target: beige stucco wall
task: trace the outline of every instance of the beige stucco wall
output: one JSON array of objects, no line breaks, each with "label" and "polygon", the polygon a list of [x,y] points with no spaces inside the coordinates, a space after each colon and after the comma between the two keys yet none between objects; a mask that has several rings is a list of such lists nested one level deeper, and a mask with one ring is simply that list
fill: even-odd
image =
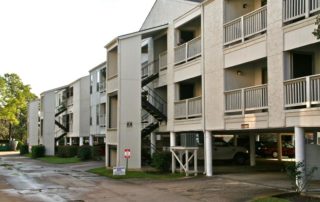
[{"label": "beige stucco wall", "polygon": [[205,110],[205,124],[206,130],[211,130],[224,129],[224,95],[223,91],[224,87],[224,73],[223,50],[223,9],[224,5],[223,0],[215,0],[205,5],[204,10],[204,25],[203,32],[204,36],[203,47],[204,52],[203,53],[204,74],[203,75],[204,81],[203,85],[205,94],[203,94],[204,98]]}]

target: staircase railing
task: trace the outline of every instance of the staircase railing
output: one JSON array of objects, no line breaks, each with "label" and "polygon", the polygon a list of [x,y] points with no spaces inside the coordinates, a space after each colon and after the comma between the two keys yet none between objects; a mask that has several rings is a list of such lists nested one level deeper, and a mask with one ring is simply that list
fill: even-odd
[{"label": "staircase railing", "polygon": [[156,108],[163,114],[166,115],[167,113],[167,103],[163,98],[150,88],[146,86],[144,88],[146,93],[147,90],[147,93],[142,96],[146,96],[143,98],[145,99]]},{"label": "staircase railing", "polygon": [[149,61],[147,61],[143,63],[142,63],[141,67],[142,77],[143,78],[150,76],[159,72],[159,59],[157,59],[149,63],[147,62]]}]

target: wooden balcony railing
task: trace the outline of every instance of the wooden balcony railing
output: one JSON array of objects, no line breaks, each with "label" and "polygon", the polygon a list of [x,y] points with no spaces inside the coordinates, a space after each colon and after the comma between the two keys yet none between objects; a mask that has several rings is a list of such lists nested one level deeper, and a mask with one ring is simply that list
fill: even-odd
[{"label": "wooden balcony railing", "polygon": [[202,97],[200,96],[198,97],[196,97],[188,99],[183,100],[175,101],[174,106],[175,104],[174,113],[175,111],[174,115],[175,119],[187,119],[191,118],[200,117],[202,116]]},{"label": "wooden balcony railing", "polygon": [[227,45],[236,42],[240,41],[242,42],[247,38],[256,34],[266,31],[267,27],[267,6],[264,6],[254,11],[240,17],[225,24],[224,25],[224,45]]},{"label": "wooden balcony railing", "polygon": [[263,85],[254,86],[252,87],[244,88],[228,91],[225,92],[225,112],[227,113],[240,112],[243,114],[248,111],[252,111],[266,109],[268,108],[268,101],[267,84],[263,84]]}]

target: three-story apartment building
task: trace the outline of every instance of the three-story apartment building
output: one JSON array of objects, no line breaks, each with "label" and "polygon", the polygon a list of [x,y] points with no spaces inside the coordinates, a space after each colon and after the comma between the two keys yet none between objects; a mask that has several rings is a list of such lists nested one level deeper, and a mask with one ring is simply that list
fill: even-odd
[{"label": "three-story apartment building", "polygon": [[[118,37],[106,46],[108,62],[107,81],[107,109],[110,120],[107,132],[107,165],[124,165],[122,151],[126,148],[130,148],[134,156],[130,161],[129,167],[141,167],[141,137],[151,134],[151,143],[155,143],[155,134],[166,136],[170,135],[170,146],[181,144],[181,137],[190,136],[196,144],[202,138],[205,149],[205,171],[208,176],[212,175],[212,156],[216,154],[212,150],[212,137],[218,135],[231,135],[238,137],[247,136],[250,147],[250,164],[255,166],[255,142],[258,137],[271,136],[278,140],[278,153],[281,160],[281,135],[289,135],[295,146],[296,161],[304,161],[309,167],[318,163],[315,157],[319,154],[318,142],[320,127],[319,122],[320,118],[319,53],[320,42],[312,35],[316,15],[320,9],[319,0],[287,0],[275,1],[253,0],[207,0],[173,18],[159,24],[150,25],[138,32]],[[145,22],[155,22],[157,18],[155,11],[167,12],[156,3]],[[148,123],[147,128],[140,124],[139,119],[145,124],[145,119]],[[147,62],[141,59],[145,54],[149,55]],[[152,118],[144,118],[148,112]],[[312,144],[305,144],[305,139]],[[112,154],[110,147],[115,149]]]}]

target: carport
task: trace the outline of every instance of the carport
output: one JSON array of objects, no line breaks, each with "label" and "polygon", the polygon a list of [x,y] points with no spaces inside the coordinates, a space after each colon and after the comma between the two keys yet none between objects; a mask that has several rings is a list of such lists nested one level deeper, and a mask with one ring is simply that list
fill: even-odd
[{"label": "carport", "polygon": [[[296,127],[290,127],[286,128],[260,129],[248,129],[229,131],[206,131],[205,134],[205,172],[207,176],[212,176],[213,172],[212,167],[212,155],[214,155],[214,152],[212,152],[212,135],[219,134],[249,134],[250,150],[250,166],[256,166],[255,142],[257,134],[268,133],[276,133],[278,141],[278,160],[282,160],[282,152],[281,133],[291,133],[293,136],[295,148],[295,162],[303,162],[303,166],[299,169],[302,173],[302,181],[304,184],[306,174],[306,170],[310,169],[314,165],[319,165],[319,162],[316,162],[316,156],[320,155],[319,142],[320,132],[320,128]],[[319,179],[320,177],[319,173],[316,173],[314,178]],[[306,147],[307,143],[313,146]],[[306,151],[310,151],[307,154]]]}]

